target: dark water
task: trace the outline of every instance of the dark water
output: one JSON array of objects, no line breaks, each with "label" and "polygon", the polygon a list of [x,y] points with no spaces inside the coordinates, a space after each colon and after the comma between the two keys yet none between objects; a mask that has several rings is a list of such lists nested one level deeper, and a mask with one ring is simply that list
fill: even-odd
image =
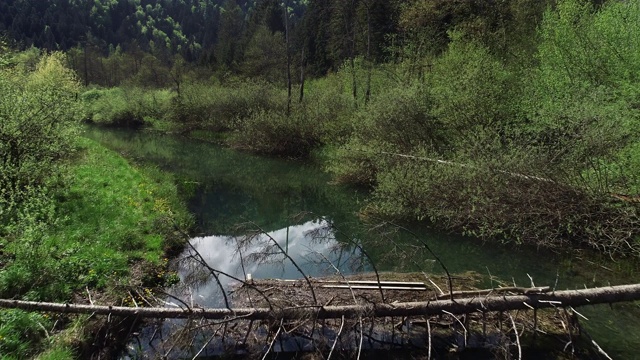
[{"label": "dark water", "polygon": [[[358,190],[332,185],[329,177],[314,165],[293,161],[260,157],[185,138],[142,132],[88,128],[85,135],[142,163],[151,164],[176,175],[181,190],[190,196],[189,208],[196,216],[198,236],[190,241],[193,246],[212,267],[241,279],[249,273],[255,278],[301,278],[301,273],[293,266],[292,259],[307,275],[316,276],[336,273],[336,268],[345,273],[372,270],[372,262],[381,271],[421,271],[441,273],[443,269],[424,248],[425,242],[451,273],[474,271],[489,277],[520,286],[534,285],[570,289],[637,282],[635,265],[582,254],[564,255],[532,248],[484,243],[477,239],[441,234],[422,226],[408,226],[409,231],[370,219],[365,223],[356,214],[366,203],[366,195]],[[618,304],[611,306],[584,307],[578,311],[590,319],[582,324],[606,352],[614,358],[628,359],[640,358],[635,352],[640,346],[640,309],[637,304]],[[216,283],[210,279],[195,286],[184,285],[193,277],[187,262],[179,270],[183,285],[170,290],[187,301],[204,306],[222,306],[225,300]],[[235,280],[221,276],[220,281],[225,288]],[[289,255],[290,260],[274,246],[276,242]]]}]

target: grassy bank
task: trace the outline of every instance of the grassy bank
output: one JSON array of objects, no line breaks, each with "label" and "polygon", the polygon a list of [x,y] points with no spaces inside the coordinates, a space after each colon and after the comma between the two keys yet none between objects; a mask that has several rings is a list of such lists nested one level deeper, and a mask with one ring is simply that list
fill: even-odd
[{"label": "grassy bank", "polygon": [[[51,221],[34,225],[14,238],[6,237],[0,239],[0,297],[53,301],[88,301],[89,294],[96,303],[121,305],[130,301],[129,291],[161,285],[171,276],[164,272],[167,251],[172,247],[180,244],[181,239],[174,232],[174,226],[188,227],[190,217],[179,199],[171,177],[155,169],[134,167],[117,154],[89,140],[80,138],[78,151],[67,165],[66,178],[67,186],[54,192]],[[60,359],[79,356],[78,352],[89,339],[89,331],[96,328],[95,320],[63,316],[54,319],[47,314],[29,313],[3,309],[0,313],[0,354],[9,358],[25,358],[41,353],[40,358]]]}]

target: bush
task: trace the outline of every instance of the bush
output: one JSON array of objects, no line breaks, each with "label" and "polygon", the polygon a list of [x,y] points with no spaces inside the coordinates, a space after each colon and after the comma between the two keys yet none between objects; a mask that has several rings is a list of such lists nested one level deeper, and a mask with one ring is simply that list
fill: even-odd
[{"label": "bush", "polygon": [[284,109],[286,102],[286,95],[281,91],[266,83],[254,83],[239,81],[238,82],[212,86],[207,84],[199,83],[184,84],[179,97],[175,97],[166,118],[185,131],[200,130],[207,130],[217,132],[227,131],[239,127],[241,122],[254,112],[264,110],[273,110]]},{"label": "bush", "polygon": [[55,186],[60,174],[61,160],[68,158],[74,152],[74,142],[79,130],[78,104],[75,99],[79,86],[73,73],[63,66],[64,60],[62,54],[54,53],[41,57],[34,72],[24,72],[14,68],[7,68],[0,70],[0,166],[0,223],[4,223],[8,217],[15,216],[22,203],[31,197],[37,197],[39,193],[47,193],[47,187]]},{"label": "bush", "polygon": [[377,169],[384,167],[380,159],[388,158],[390,153],[397,154],[411,154],[417,149],[429,149],[434,157],[443,152],[447,147],[444,128],[440,122],[431,115],[433,103],[428,93],[418,85],[408,87],[400,86],[387,89],[386,93],[374,97],[371,104],[367,107],[359,110],[353,115],[352,124],[353,132],[350,140],[338,148],[333,161],[330,162],[329,168],[340,181],[353,182],[364,185],[375,184]]},{"label": "bush", "polygon": [[379,172],[372,209],[388,216],[431,221],[436,223],[439,227],[486,239],[492,239],[550,247],[577,246],[588,246],[607,253],[619,255],[639,254],[637,248],[628,246],[628,235],[638,234],[638,219],[632,206],[615,203],[610,196],[597,196],[568,185],[529,176],[526,171],[537,168],[534,154],[526,154],[513,150],[510,154],[498,151],[494,157],[462,163],[461,159],[444,164],[418,158],[392,159],[386,163],[385,172]]},{"label": "bush", "polygon": [[98,124],[105,125],[112,125],[132,127],[141,126],[148,123],[160,121],[165,117],[170,105],[173,96],[169,90],[147,90],[131,87],[117,87],[108,89],[92,89],[88,90],[81,95],[84,108],[84,115],[85,119]]},{"label": "bush", "polygon": [[522,106],[528,120],[523,141],[545,150],[549,165],[553,172],[566,174],[563,181],[600,195],[618,191],[627,192],[639,186],[628,182],[638,167],[621,167],[619,153],[633,144],[638,137],[640,125],[640,113],[637,105],[640,92],[637,75],[640,71],[640,27],[633,19],[640,15],[640,5],[614,2],[607,3],[597,13],[589,3],[577,0],[565,0],[560,2],[555,10],[546,12],[540,32],[542,40],[538,52],[539,66],[527,88]]},{"label": "bush", "polygon": [[[565,53],[559,46],[580,46],[580,43],[550,41],[541,48],[539,69],[520,72],[529,76],[520,83],[486,47],[472,40],[466,40],[454,32],[447,51],[435,60],[423,86],[388,88],[383,96],[374,97],[368,107],[358,110],[353,117],[350,139],[332,153],[329,168],[339,180],[367,185],[373,187],[373,197],[367,210],[398,218],[428,220],[443,228],[475,236],[555,247],[567,245],[588,246],[613,254],[624,255],[640,253],[640,247],[628,240],[639,235],[638,207],[631,202],[616,201],[611,195],[621,191],[620,199],[627,199],[637,188],[637,162],[638,112],[625,94],[633,93],[628,85],[624,93],[606,85],[607,81],[592,82],[589,76],[565,78],[567,71],[558,64],[574,64],[569,59],[557,57]],[[568,21],[566,26],[586,26],[592,15],[589,11],[583,21]],[[619,79],[610,78],[612,83],[620,84]],[[558,30],[542,28],[542,32]]]},{"label": "bush", "polygon": [[289,116],[282,112],[271,110],[257,110],[241,122],[237,132],[233,136],[232,143],[238,147],[261,153],[300,158],[305,157],[320,143],[320,125],[314,122],[302,112],[295,112]]},{"label": "bush", "polygon": [[90,121],[95,123],[104,125],[113,124],[125,124],[132,121],[139,121],[142,119],[136,119],[128,104],[126,97],[122,88],[113,88],[109,89],[92,89],[87,91],[81,95],[85,109],[85,118]]},{"label": "bush", "polygon": [[444,125],[448,132],[448,137],[458,146],[464,147],[467,136],[472,135],[477,131],[484,131],[491,129],[497,133],[504,132],[516,118],[515,102],[517,98],[515,92],[516,87],[512,80],[511,75],[504,67],[489,51],[486,47],[475,41],[464,41],[460,33],[451,32],[452,40],[447,51],[433,63],[433,67],[428,79],[428,85],[433,101],[433,115]]},{"label": "bush", "polygon": [[355,110],[352,96],[345,87],[344,80],[345,74],[330,74],[325,77],[308,81],[305,84],[303,103],[294,102],[294,112],[302,112],[315,123],[319,124],[322,128],[322,143],[329,144],[341,144],[347,141],[352,131],[352,116]]}]

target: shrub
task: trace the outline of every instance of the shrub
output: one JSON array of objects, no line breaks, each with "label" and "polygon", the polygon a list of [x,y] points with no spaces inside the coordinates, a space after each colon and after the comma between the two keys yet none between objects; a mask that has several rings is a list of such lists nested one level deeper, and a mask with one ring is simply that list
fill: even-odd
[{"label": "shrub", "polygon": [[347,141],[352,131],[352,116],[355,110],[352,95],[345,89],[343,74],[330,74],[325,77],[308,81],[305,84],[303,103],[295,103],[293,112],[302,112],[315,123],[322,127],[321,134],[323,143],[328,144],[341,144]]},{"label": "shrub", "polygon": [[432,101],[428,93],[423,90],[421,86],[415,85],[408,87],[396,87],[387,89],[386,93],[374,97],[371,104],[367,107],[359,110],[353,115],[352,124],[353,132],[350,140],[338,148],[334,160],[330,162],[329,168],[340,181],[353,182],[365,185],[374,184],[378,168],[382,167],[381,158],[387,158],[389,153],[400,154],[410,154],[417,149],[430,149],[433,157],[447,149],[447,140],[444,136],[444,129],[438,120],[431,115]]},{"label": "shrub", "polygon": [[485,131],[490,128],[497,133],[504,131],[516,119],[514,86],[511,75],[504,67],[489,51],[486,47],[477,42],[462,40],[462,34],[455,32],[451,32],[452,40],[446,52],[434,62],[428,81],[428,85],[433,101],[433,114],[446,128],[452,143],[463,146],[468,135],[472,135],[476,130]]},{"label": "shrub", "polygon": [[314,122],[302,112],[295,112],[289,116],[282,112],[271,110],[257,110],[241,122],[238,130],[234,135],[232,142],[235,146],[261,153],[300,158],[305,157],[320,143],[320,125]]},{"label": "shrub", "polygon": [[[329,168],[338,179],[373,186],[373,197],[367,210],[393,217],[433,221],[439,227],[483,238],[490,238],[548,246],[585,245],[613,254],[624,255],[640,253],[640,248],[628,240],[639,234],[638,208],[629,202],[615,201],[611,194],[613,189],[624,189],[623,195],[637,188],[637,148],[632,140],[637,138],[638,112],[627,99],[600,79],[597,84],[587,77],[572,82],[564,78],[565,69],[555,67],[570,60],[553,58],[563,53],[563,49],[552,49],[555,43],[549,42],[540,54],[540,70],[528,72],[528,83],[520,83],[485,46],[452,33],[453,38],[447,51],[435,60],[423,86],[388,88],[383,96],[375,97],[367,108],[359,109],[353,117],[351,138],[333,153]],[[582,21],[568,23],[583,25]],[[572,46],[570,41],[561,46]]]},{"label": "shrub", "polygon": [[104,125],[115,124],[125,124],[132,121],[139,121],[142,119],[135,119],[135,115],[129,106],[124,92],[122,88],[113,88],[109,89],[92,89],[87,91],[81,95],[85,109],[85,118],[95,123]]},{"label": "shrub", "polygon": [[84,108],[84,115],[85,119],[98,124],[105,125],[112,125],[132,127],[142,126],[147,123],[161,120],[165,117],[170,105],[173,96],[169,90],[145,90],[140,88],[130,87],[116,87],[107,89],[92,89],[88,90],[81,95]]},{"label": "shrub", "polygon": [[63,66],[64,60],[62,54],[54,53],[41,57],[34,72],[26,72],[10,68],[0,70],[0,155],[0,220],[15,213],[21,203],[54,185],[60,173],[61,160],[67,158],[73,153],[75,137],[79,130],[77,103],[75,99],[79,86],[73,73]]},{"label": "shrub", "polygon": [[566,174],[564,181],[601,195],[616,191],[631,191],[639,185],[628,183],[636,171],[636,166],[623,167],[617,162],[625,160],[618,154],[627,150],[638,137],[640,115],[637,104],[639,91],[637,75],[640,71],[640,27],[633,19],[640,15],[640,5],[612,2],[608,3],[596,12],[588,2],[577,0],[565,0],[560,2],[554,11],[547,11],[540,32],[542,38],[538,54],[539,66],[527,88],[522,106],[528,120],[523,140],[545,150],[549,165],[556,172]]},{"label": "shrub", "polygon": [[223,85],[211,85],[200,83],[183,84],[180,96],[175,98],[167,116],[169,120],[186,131],[204,129],[216,132],[227,131],[237,127],[242,121],[256,111],[271,109],[283,109],[286,104],[286,99],[283,92],[266,83],[253,83],[240,81]]}]

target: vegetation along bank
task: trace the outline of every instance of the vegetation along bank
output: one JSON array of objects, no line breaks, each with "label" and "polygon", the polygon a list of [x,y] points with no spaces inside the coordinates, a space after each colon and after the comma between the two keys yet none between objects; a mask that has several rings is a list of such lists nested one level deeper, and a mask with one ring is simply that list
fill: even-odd
[{"label": "vegetation along bank", "polygon": [[[640,3],[608,0],[513,0],[489,4],[485,1],[335,0],[279,1],[183,1],[143,6],[139,1],[97,1],[91,10],[74,3],[51,1],[59,6],[31,6],[26,2],[0,2],[0,141],[0,297],[55,301],[104,296],[119,302],[136,297],[124,290],[132,284],[158,284],[135,269],[161,269],[164,253],[172,244],[174,226],[189,223],[170,178],[156,170],[136,167],[80,136],[80,120],[107,125],[139,126],[227,143],[240,149],[277,156],[314,159],[339,181],[369,188],[370,194],[361,214],[427,222],[444,229],[488,239],[571,250],[583,246],[617,257],[639,255],[640,130]],[[89,323],[83,319],[57,319],[11,310],[0,311],[0,353],[20,358],[44,351],[42,357],[59,358],[78,350]]]},{"label": "vegetation along bank", "polygon": [[[172,275],[165,272],[166,254],[170,249],[183,243],[174,228],[187,228],[190,217],[178,196],[172,178],[156,169],[133,166],[119,155],[81,136],[79,109],[76,95],[80,89],[74,73],[64,66],[64,57],[60,52],[40,57],[33,67],[22,61],[23,54],[3,54],[4,65],[0,68],[0,219],[0,298],[40,301],[73,302],[95,301],[133,306],[135,292],[142,288],[151,289],[172,280]],[[3,309],[0,313],[0,355],[4,358],[28,358],[37,354],[42,360],[89,356],[92,352],[114,345],[114,339],[121,334],[101,334],[101,322],[90,317],[60,316]],[[102,341],[96,343],[99,334]]]},{"label": "vegetation along bank", "polygon": [[[347,9],[342,1],[308,1],[305,7],[293,1],[285,19],[277,2],[265,1],[246,9],[229,0],[221,6],[216,46],[188,55],[174,48],[137,53],[132,49],[98,53],[94,47],[69,49],[70,64],[93,86],[81,95],[86,118],[98,124],[138,125],[223,142],[240,149],[285,157],[314,158],[340,181],[370,188],[371,194],[362,214],[430,222],[440,228],[487,239],[565,249],[586,247],[615,256],[638,256],[638,229],[640,146],[638,140],[640,51],[640,5],[628,2],[571,0],[549,1],[509,1],[489,6],[482,1],[456,2],[432,1],[357,1]],[[238,20],[243,26],[231,29]]]}]

